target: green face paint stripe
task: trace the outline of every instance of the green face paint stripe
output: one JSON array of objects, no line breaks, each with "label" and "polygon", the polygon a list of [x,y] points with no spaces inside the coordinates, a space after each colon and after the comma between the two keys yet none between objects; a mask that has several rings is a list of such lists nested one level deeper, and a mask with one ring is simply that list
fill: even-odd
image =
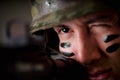
[{"label": "green face paint stripe", "polygon": [[115,52],[120,46],[120,44],[118,43],[114,43],[116,44],[113,44],[107,48],[106,49],[107,52],[110,53]]},{"label": "green face paint stripe", "polygon": [[60,46],[63,48],[67,48],[71,47],[71,43],[69,42],[63,42],[63,44],[62,42]]},{"label": "green face paint stripe", "polygon": [[72,53],[68,52],[63,52],[62,54],[67,57],[71,57],[74,56],[74,53],[70,52]]},{"label": "green face paint stripe", "polygon": [[110,35],[104,37],[104,42],[106,42],[106,43],[111,41],[119,37],[120,35],[118,34],[114,34]]}]

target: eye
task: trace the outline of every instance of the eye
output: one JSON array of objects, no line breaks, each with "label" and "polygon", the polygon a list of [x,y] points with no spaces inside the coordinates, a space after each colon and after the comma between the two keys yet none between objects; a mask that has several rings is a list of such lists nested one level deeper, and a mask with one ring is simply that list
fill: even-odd
[{"label": "eye", "polygon": [[91,29],[95,27],[99,27],[106,28],[104,27],[108,28],[111,28],[112,25],[110,24],[100,23],[97,23],[89,25],[90,30]]},{"label": "eye", "polygon": [[95,33],[95,34],[99,32],[101,33],[108,32],[111,28],[113,25],[106,23],[96,23],[89,25],[89,28],[90,32]]},{"label": "eye", "polygon": [[68,26],[64,25],[58,25],[56,30],[57,30],[58,33],[67,33],[71,30],[70,29]]}]

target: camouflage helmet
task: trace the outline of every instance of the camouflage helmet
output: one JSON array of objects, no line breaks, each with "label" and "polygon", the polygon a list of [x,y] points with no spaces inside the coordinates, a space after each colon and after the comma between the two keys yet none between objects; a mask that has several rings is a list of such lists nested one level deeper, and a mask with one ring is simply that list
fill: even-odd
[{"label": "camouflage helmet", "polygon": [[62,22],[72,19],[82,16],[86,15],[86,14],[102,10],[109,9],[107,8],[119,9],[119,3],[118,5],[119,1],[118,3],[119,0],[114,1],[108,0],[32,0],[32,14],[33,20],[31,26],[31,31],[34,32],[39,30],[41,29],[45,30],[44,29],[52,28],[51,27],[56,25]]}]

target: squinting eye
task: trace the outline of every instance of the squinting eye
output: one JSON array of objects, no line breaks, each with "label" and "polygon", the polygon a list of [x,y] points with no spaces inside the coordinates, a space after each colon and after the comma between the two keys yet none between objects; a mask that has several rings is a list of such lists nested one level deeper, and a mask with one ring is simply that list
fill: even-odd
[{"label": "squinting eye", "polygon": [[90,25],[89,26],[90,30],[91,29],[95,27],[108,28],[112,28],[110,27],[113,25],[109,24],[101,23],[103,24],[99,23],[95,23]]},{"label": "squinting eye", "polygon": [[61,32],[66,33],[70,31],[68,30],[70,30],[68,26],[64,25],[60,25],[58,26],[59,28],[59,32]]}]

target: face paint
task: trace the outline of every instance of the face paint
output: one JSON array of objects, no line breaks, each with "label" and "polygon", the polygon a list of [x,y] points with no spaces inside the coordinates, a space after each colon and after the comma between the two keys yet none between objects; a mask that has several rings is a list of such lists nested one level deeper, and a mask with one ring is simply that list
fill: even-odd
[{"label": "face paint", "polygon": [[105,35],[104,42],[106,42],[106,43],[119,37],[119,34],[114,34],[106,36]]},{"label": "face paint", "polygon": [[63,52],[62,54],[67,57],[71,57],[74,56],[74,53],[70,52]]},{"label": "face paint", "polygon": [[106,49],[107,52],[110,53],[115,52],[120,46],[120,44],[118,43],[114,43],[116,44],[113,44],[107,48]]},{"label": "face paint", "polygon": [[71,44],[70,42],[63,42],[62,44],[61,42],[61,47],[64,48],[68,48],[72,45]]}]

